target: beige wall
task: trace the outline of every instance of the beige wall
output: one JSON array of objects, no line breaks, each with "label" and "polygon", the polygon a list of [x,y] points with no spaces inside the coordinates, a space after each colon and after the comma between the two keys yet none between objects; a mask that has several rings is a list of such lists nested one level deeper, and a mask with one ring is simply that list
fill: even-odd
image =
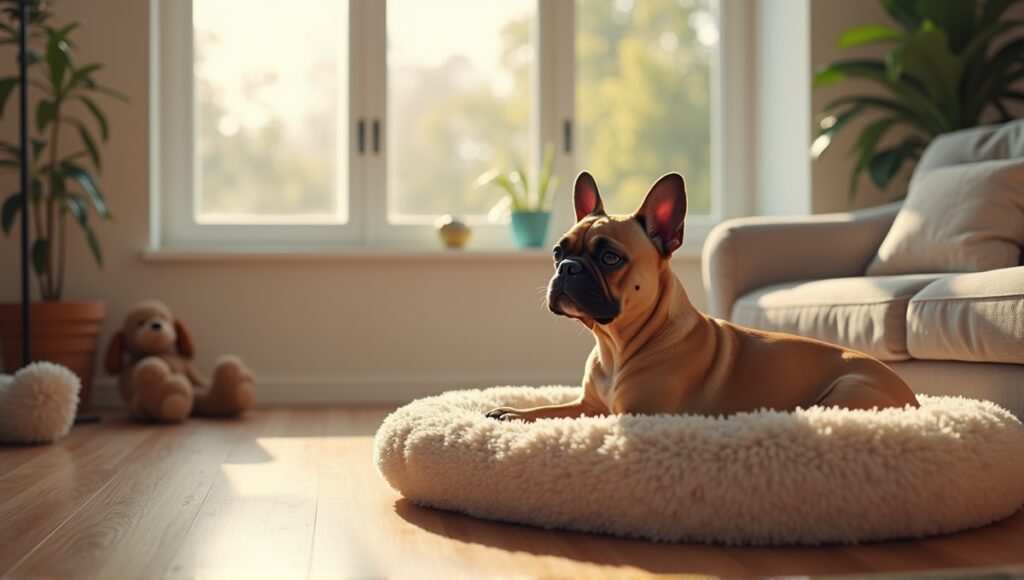
[{"label": "beige wall", "polygon": [[[259,261],[151,262],[139,257],[148,240],[148,2],[141,0],[66,0],[58,6],[63,18],[81,20],[84,26],[76,32],[80,62],[97,61],[107,65],[102,81],[129,94],[131,105],[109,104],[112,139],[105,148],[103,181],[116,221],[98,227],[108,264],[101,272],[91,263],[79,234],[73,234],[66,299],[102,298],[109,303],[110,317],[104,329],[104,341],[125,311],[136,299],[162,297],[191,326],[198,340],[201,365],[208,365],[218,353],[235,352],[245,356],[264,378],[260,395],[264,400],[354,400],[387,399],[436,390],[450,384],[565,382],[577,380],[592,340],[577,323],[553,317],[542,308],[538,289],[546,283],[551,267],[546,257],[484,260],[381,259],[377,260],[316,259]],[[881,20],[877,3],[861,0],[812,0],[810,28],[811,67],[835,57],[834,40],[839,30],[853,23]],[[843,142],[812,168],[814,212],[846,209],[847,144]],[[16,243],[12,239],[0,241],[0,301],[17,299]],[[696,305],[705,304],[697,258],[680,256],[675,266]],[[878,204],[885,199],[867,189],[856,201],[859,206]],[[818,108],[830,94],[822,90],[811,95],[812,112]],[[4,75],[13,69],[10,51],[0,57]],[[5,136],[15,136],[10,114],[2,127]],[[14,191],[13,177],[5,176],[1,191]]]},{"label": "beige wall", "polygon": [[[104,62],[102,81],[129,94],[131,105],[109,104],[111,141],[105,149],[103,182],[116,221],[98,227],[108,264],[101,272],[90,261],[79,234],[73,234],[66,299],[102,298],[108,302],[110,315],[103,338],[133,302],[146,297],[161,297],[192,327],[200,349],[200,363],[207,366],[219,352],[241,353],[265,378],[263,400],[348,398],[361,399],[434,390],[450,384],[576,382],[593,339],[576,323],[555,317],[542,308],[539,288],[545,285],[552,269],[547,256],[508,260],[346,259],[159,263],[146,262],[139,257],[148,240],[148,2],[141,0],[80,0],[60,3],[61,17],[82,20],[83,26],[76,34],[80,61]],[[16,241],[0,240],[0,300],[17,299]],[[703,304],[698,262],[681,260],[678,269],[695,302]],[[12,179],[2,192],[16,189]],[[8,124],[4,135],[16,135]]]}]

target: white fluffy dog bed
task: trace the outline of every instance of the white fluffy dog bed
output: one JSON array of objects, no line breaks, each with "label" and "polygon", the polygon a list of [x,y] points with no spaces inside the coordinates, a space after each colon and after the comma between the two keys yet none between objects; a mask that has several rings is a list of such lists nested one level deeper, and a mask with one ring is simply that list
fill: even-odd
[{"label": "white fluffy dog bed", "polygon": [[857,411],[817,408],[787,412],[764,411],[721,418],[694,416],[630,416],[543,420],[532,424],[489,420],[483,413],[497,406],[525,407],[567,401],[578,395],[578,387],[503,387],[484,390],[454,391],[410,403],[388,416],[375,436],[375,462],[381,473],[392,487],[414,503],[496,520],[665,541],[690,541],[735,544],[819,544],[920,537],[985,525],[1014,513],[1024,502],[1024,425],[996,404],[957,397],[920,397],[922,408]]}]

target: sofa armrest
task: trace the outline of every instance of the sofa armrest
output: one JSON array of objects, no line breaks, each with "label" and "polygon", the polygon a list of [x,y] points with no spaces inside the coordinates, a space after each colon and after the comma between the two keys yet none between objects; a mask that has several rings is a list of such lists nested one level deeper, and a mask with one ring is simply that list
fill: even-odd
[{"label": "sofa armrest", "polygon": [[735,299],[746,293],[768,285],[805,279],[821,279],[863,275],[894,220],[902,202],[895,202],[878,207],[850,212],[796,217],[753,217],[728,220],[715,227],[709,235],[703,248],[703,280],[709,301],[709,315],[729,319]]}]

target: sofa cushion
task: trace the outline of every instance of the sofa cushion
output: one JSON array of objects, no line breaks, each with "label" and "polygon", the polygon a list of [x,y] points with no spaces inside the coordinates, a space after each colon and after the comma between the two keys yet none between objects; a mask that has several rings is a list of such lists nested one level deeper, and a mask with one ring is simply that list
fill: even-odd
[{"label": "sofa cushion", "polygon": [[910,300],[907,315],[907,340],[908,352],[913,358],[920,359],[1007,363],[1024,364],[1024,266],[985,272],[947,276],[927,286]]},{"label": "sofa cushion", "polygon": [[940,135],[930,142],[918,162],[911,180],[912,184],[920,176],[935,168],[990,160],[1024,158],[1024,118],[1002,124],[981,126]]},{"label": "sofa cushion", "polygon": [[867,270],[868,276],[882,276],[928,272],[977,272],[1020,265],[1021,247],[1024,243],[1024,159],[1015,159],[974,163],[933,169],[914,180],[905,202]]},{"label": "sofa cushion", "polygon": [[740,297],[733,308],[732,321],[738,324],[764,330],[790,333],[846,346],[884,360],[904,360],[909,358],[906,343],[906,312],[909,299],[925,286],[943,276],[939,273],[901,276],[840,278],[786,283],[765,287]]}]

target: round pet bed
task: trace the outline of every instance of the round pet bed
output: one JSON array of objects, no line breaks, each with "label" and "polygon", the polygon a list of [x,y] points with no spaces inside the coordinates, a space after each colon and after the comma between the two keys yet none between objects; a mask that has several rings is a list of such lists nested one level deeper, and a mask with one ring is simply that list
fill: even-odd
[{"label": "round pet bed", "polygon": [[578,387],[503,387],[452,392],[411,402],[388,416],[375,436],[375,462],[382,475],[393,488],[414,503],[500,521],[657,540],[760,545],[842,543],[927,536],[981,526],[1013,514],[1024,502],[1024,427],[1013,415],[993,403],[956,397],[919,397],[921,408],[862,411],[816,408],[791,412],[762,411],[725,417],[679,416],[620,416],[504,422],[486,418],[484,412],[498,406],[526,407],[568,401],[578,395]]}]

